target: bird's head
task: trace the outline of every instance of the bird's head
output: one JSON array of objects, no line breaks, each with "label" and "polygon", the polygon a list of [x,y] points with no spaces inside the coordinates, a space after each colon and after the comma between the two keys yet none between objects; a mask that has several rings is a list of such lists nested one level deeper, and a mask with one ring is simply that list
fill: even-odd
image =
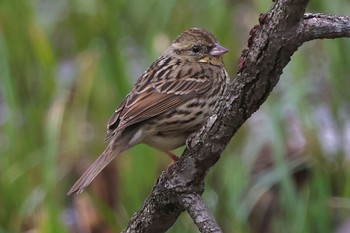
[{"label": "bird's head", "polygon": [[184,32],[179,35],[168,48],[164,54],[167,55],[174,56],[187,62],[198,62],[209,63],[213,65],[223,65],[222,59],[222,55],[229,51],[218,43],[214,35],[207,31],[203,29],[197,28],[190,28]]}]

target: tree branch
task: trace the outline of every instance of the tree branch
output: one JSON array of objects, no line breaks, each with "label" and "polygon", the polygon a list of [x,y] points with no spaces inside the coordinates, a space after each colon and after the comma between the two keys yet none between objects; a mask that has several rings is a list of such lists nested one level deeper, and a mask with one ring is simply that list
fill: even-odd
[{"label": "tree branch", "polygon": [[303,17],[304,19],[301,25],[301,31],[302,37],[301,37],[303,41],[307,41],[317,39],[332,39],[342,37],[350,37],[350,16],[336,16],[323,14],[307,13]]},{"label": "tree branch", "polygon": [[193,220],[194,222],[202,233],[220,233],[222,232],[219,226],[216,222],[215,220],[210,214],[202,198],[199,194],[186,194],[182,196],[180,200],[180,204],[185,207],[186,211],[187,211]]},{"label": "tree branch", "polygon": [[229,87],[215,114],[211,116],[203,127],[187,141],[187,148],[179,160],[160,175],[151,193],[140,210],[133,216],[124,232],[164,232],[174,223],[182,211],[187,210],[200,230],[204,232],[217,232],[221,231],[214,219],[209,214],[200,196],[204,190],[204,178],[208,171],[219,159],[221,153],[239,128],[264,102],[278,81],[283,69],[290,60],[293,53],[305,42],[313,39],[326,38],[349,37],[349,17],[340,17],[318,14],[304,14],[308,0],[280,0],[275,2],[271,10],[259,18],[259,24],[251,30],[247,48],[242,53],[239,63],[239,70]]}]

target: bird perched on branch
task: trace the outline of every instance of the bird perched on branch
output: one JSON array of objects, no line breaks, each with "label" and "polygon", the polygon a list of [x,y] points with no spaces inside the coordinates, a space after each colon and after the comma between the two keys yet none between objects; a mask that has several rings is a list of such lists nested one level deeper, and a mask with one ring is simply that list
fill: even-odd
[{"label": "bird perched on branch", "polygon": [[109,144],[104,151],[83,174],[71,188],[68,194],[81,193],[106,166],[121,152],[137,144],[143,143],[167,153],[174,161],[178,158],[169,151],[184,145],[188,136],[198,130],[216,106],[226,88],[229,79],[221,56],[229,51],[219,44],[214,35],[205,30],[197,28],[190,28],[178,36],[166,50],[142,75],[136,82],[131,91],[121,103],[108,122],[106,140]]}]

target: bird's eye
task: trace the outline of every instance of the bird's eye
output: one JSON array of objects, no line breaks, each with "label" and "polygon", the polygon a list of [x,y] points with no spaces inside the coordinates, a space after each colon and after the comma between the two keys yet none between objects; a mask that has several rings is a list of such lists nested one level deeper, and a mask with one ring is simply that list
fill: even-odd
[{"label": "bird's eye", "polygon": [[201,49],[201,47],[199,46],[193,46],[192,48],[192,52],[197,53],[199,53]]}]

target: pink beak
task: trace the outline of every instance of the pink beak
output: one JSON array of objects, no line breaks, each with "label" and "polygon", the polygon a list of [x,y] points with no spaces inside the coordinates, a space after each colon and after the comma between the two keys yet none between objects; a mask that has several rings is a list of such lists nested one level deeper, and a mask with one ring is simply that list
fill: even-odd
[{"label": "pink beak", "polygon": [[218,43],[215,43],[215,47],[211,50],[210,54],[213,56],[220,56],[228,52],[229,50],[222,46]]}]

